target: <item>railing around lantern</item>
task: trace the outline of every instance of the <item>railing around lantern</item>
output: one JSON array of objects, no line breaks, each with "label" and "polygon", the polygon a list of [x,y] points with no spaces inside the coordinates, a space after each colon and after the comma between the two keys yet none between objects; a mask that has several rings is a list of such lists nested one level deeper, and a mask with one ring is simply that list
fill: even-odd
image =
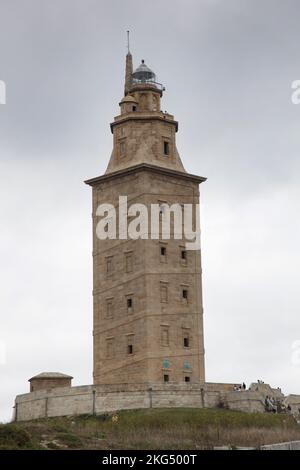
[{"label": "railing around lantern", "polygon": [[166,90],[165,89],[165,87],[160,83],[156,82],[152,80],[144,80],[132,79],[132,85],[145,85],[143,84],[151,85],[157,88],[162,91]]}]

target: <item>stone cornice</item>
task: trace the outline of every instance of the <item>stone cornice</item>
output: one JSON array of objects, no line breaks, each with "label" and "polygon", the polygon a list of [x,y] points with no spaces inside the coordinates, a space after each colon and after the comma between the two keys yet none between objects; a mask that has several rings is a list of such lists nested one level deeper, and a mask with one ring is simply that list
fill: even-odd
[{"label": "stone cornice", "polygon": [[158,121],[170,124],[170,125],[174,125],[176,129],[176,133],[178,130],[178,121],[176,121],[167,117],[164,113],[158,114],[148,114],[130,113],[132,114],[127,114],[123,117],[118,117],[115,121],[110,124],[111,131],[113,134],[113,129],[116,125],[121,124],[125,122],[132,121]]},{"label": "stone cornice", "polygon": [[91,186],[95,186],[99,183],[120,177],[136,173],[142,171],[148,171],[177,178],[189,180],[200,184],[206,181],[207,178],[166,168],[159,166],[143,163],[142,163],[107,174],[84,181],[87,185]]}]

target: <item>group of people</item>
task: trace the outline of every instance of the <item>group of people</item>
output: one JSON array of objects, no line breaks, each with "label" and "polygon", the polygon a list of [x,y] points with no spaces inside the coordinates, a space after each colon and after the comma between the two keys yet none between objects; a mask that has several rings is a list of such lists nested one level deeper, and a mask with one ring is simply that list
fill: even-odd
[{"label": "group of people", "polygon": [[246,383],[245,385],[244,381],[242,385],[234,385],[234,391],[242,391],[246,390]]},{"label": "group of people", "polygon": [[[292,414],[292,409],[290,404],[286,405],[280,397],[276,398],[267,395],[264,401],[265,409],[267,412],[278,413],[285,413]],[[246,389],[246,385],[243,381],[243,383],[238,385],[234,384],[233,390],[238,392],[245,391]],[[258,385],[264,385],[264,381],[260,380],[257,380],[256,392],[260,390],[259,389]],[[281,393],[281,390],[278,386],[277,390]],[[300,417],[300,407],[298,410]],[[300,421],[299,419],[299,423],[300,425]],[[253,388],[250,389],[253,390]]]},{"label": "group of people", "polygon": [[[278,397],[276,398],[267,395],[264,400],[265,410],[266,412],[279,413],[283,413],[292,414],[292,409],[290,404],[285,404],[282,399],[283,398]],[[236,391],[241,392],[246,390],[246,385],[243,381],[243,383],[238,385],[236,384],[234,385],[233,390]],[[258,380],[256,385],[262,385],[265,383],[261,380]],[[300,423],[300,408],[298,408],[299,416],[298,415],[299,421],[299,425]],[[281,393],[281,390],[278,386],[277,390]],[[259,390],[258,386],[256,386],[256,391],[260,391]],[[253,387],[249,389],[253,391]],[[295,414],[294,415],[296,418]]]},{"label": "group of people", "polygon": [[265,401],[265,408],[267,412],[280,413],[290,413],[293,411],[289,403],[286,407],[286,405],[279,399],[275,399],[274,397],[266,396]]}]

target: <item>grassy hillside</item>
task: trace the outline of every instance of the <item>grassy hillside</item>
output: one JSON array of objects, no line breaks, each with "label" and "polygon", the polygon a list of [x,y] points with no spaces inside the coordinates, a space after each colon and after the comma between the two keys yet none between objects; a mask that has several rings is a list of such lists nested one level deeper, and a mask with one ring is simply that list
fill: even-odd
[{"label": "grassy hillside", "polygon": [[149,410],[123,411],[113,415],[68,417],[43,419],[35,421],[13,424],[6,424],[0,425],[0,449],[154,449],[208,449],[214,446],[226,445],[239,446],[254,446],[291,440],[300,440],[300,429],[291,416],[260,414],[249,414],[219,409],[147,409]]}]

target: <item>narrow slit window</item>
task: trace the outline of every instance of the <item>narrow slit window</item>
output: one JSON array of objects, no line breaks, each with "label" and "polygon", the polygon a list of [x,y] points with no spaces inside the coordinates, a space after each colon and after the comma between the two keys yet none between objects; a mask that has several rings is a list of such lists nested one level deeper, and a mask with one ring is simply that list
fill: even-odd
[{"label": "narrow slit window", "polygon": [[127,297],[127,309],[128,313],[132,313],[133,311],[133,298],[129,297],[128,299]]},{"label": "narrow slit window", "polygon": [[161,345],[164,346],[169,346],[169,329],[167,328],[163,328],[161,332]]},{"label": "narrow slit window", "polygon": [[161,282],[160,288],[161,302],[166,303],[168,302],[168,286],[162,283]]},{"label": "narrow slit window", "polygon": [[113,304],[112,300],[108,300],[107,302],[106,317],[108,318],[112,318],[113,316]]},{"label": "narrow slit window", "polygon": [[170,154],[170,145],[168,141],[164,141],[164,155],[167,156]]},{"label": "narrow slit window", "polygon": [[127,351],[129,355],[133,354],[133,345],[131,344],[129,344],[127,350]]},{"label": "narrow slit window", "polygon": [[164,374],[164,383],[168,383],[169,381],[169,375],[168,374]]},{"label": "narrow slit window", "polygon": [[164,256],[165,257],[167,253],[166,247],[160,247],[160,252],[161,256]]},{"label": "narrow slit window", "polygon": [[107,275],[110,275],[112,273],[113,269],[113,261],[112,257],[106,259],[106,271]]},{"label": "narrow slit window", "polygon": [[187,289],[183,289],[182,292],[182,297],[184,300],[188,300],[188,291]]},{"label": "narrow slit window", "polygon": [[123,142],[120,142],[119,151],[120,149],[120,157],[124,157],[126,153],[126,148],[125,141],[121,141]]}]

